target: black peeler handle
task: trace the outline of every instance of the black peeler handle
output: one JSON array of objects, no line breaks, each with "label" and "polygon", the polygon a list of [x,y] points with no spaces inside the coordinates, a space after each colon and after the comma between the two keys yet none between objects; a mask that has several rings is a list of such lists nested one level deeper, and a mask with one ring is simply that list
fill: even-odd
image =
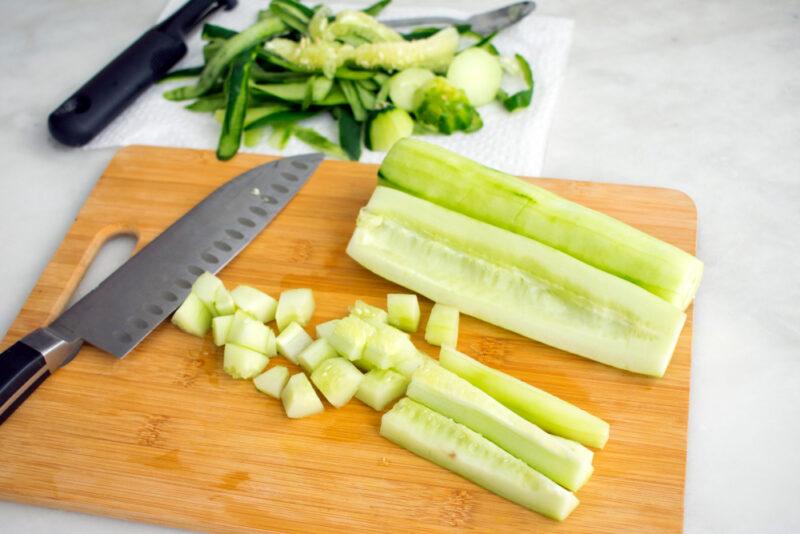
[{"label": "black peeler handle", "polygon": [[185,36],[202,20],[221,7],[232,9],[236,4],[236,0],[190,0],[167,19],[147,31],[49,115],[48,122],[50,133],[57,140],[66,145],[79,146],[86,144],[101,131],[134,100],[145,90],[169,71],[186,53]]}]

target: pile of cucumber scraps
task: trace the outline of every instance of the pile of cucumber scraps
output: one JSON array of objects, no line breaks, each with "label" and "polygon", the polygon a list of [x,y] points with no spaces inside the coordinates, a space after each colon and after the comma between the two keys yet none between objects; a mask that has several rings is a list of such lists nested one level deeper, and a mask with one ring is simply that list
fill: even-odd
[{"label": "pile of cucumber scraps", "polygon": [[[403,35],[374,19],[391,1],[380,1],[362,10],[343,10],[336,14],[324,5],[310,7],[294,0],[272,0],[253,25],[238,31],[207,23],[202,31],[204,65],[173,71],[161,81],[194,78],[194,84],[165,91],[165,98],[175,101],[191,101],[185,108],[194,112],[213,113],[222,126],[216,154],[220,160],[231,159],[243,143],[250,148],[259,145],[269,129],[268,143],[281,150],[292,137],[336,158],[359,160],[363,144],[370,150],[386,151],[398,140],[416,133],[474,132],[484,125],[478,108],[496,100],[510,112],[531,105],[534,82],[529,64],[521,55],[503,56],[491,42],[495,34],[485,36],[472,31],[468,25],[442,28],[419,28]],[[301,124],[303,120],[328,112],[338,124],[338,143]],[[510,95],[502,86],[504,72],[521,79],[525,88]]]}]

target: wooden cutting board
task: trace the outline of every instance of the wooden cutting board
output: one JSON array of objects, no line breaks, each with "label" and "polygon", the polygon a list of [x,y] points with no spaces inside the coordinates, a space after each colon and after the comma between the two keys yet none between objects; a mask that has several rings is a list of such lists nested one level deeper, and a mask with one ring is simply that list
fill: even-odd
[{"label": "wooden cutting board", "polygon": [[[566,522],[559,524],[509,502],[388,442],[377,434],[381,415],[355,400],[338,410],[326,404],[326,413],[301,420],[286,419],[280,402],[258,393],[249,381],[233,381],[221,370],[221,352],[208,341],[185,335],[169,324],[161,325],[122,361],[86,345],[74,361],[51,377],[0,429],[0,499],[207,531],[345,532],[350,531],[507,531],[562,532],[679,531],[682,527],[692,321],[691,313],[666,376],[659,380],[632,375],[545,346],[469,317],[463,317],[458,349],[559,396],[611,422],[611,437],[605,449],[596,452],[594,477],[577,493],[581,504]],[[221,183],[270,157],[240,155],[228,163],[217,162],[212,152],[148,147],[128,147],[119,151],[99,181],[3,342],[2,348],[57,316],[100,245],[113,234],[132,232],[143,246]],[[311,326],[344,315],[356,297],[384,307],[386,294],[401,289],[363,269],[344,253],[358,211],[374,189],[376,166],[327,160],[288,207],[220,276],[229,287],[246,282],[277,296],[283,288],[313,287],[318,307]],[[691,199],[675,190],[537,178],[536,183],[576,201],[605,212],[691,252],[695,251],[696,213]],[[415,342],[434,356],[438,353],[416,333]],[[424,322],[432,304],[421,298]]]}]

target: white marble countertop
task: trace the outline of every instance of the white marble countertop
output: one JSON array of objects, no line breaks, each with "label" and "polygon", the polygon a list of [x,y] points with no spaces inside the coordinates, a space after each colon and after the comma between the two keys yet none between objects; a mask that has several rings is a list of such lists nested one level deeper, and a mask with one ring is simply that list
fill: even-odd
[{"label": "white marble countertop", "polygon": [[[699,214],[699,255],[706,263],[706,274],[696,303],[685,515],[686,532],[800,532],[800,338],[800,4],[795,0],[763,2],[722,0],[665,2],[630,0],[597,3],[543,0],[539,12],[575,18],[574,44],[545,162],[545,176],[665,186],[683,190],[695,200]],[[65,150],[47,138],[46,115],[93,72],[146,28],[162,9],[164,0],[117,2],[109,0],[6,0],[0,4],[0,64],[3,74],[0,103],[3,168],[0,183],[0,232],[4,260],[0,282],[0,334],[5,332],[114,151]],[[167,532],[163,528],[0,502],[0,532]],[[463,0],[458,5],[479,10],[490,2]]]}]

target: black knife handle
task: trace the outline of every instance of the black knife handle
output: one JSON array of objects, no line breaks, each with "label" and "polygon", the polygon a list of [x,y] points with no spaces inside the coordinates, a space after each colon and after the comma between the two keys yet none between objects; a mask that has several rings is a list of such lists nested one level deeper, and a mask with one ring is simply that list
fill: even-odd
[{"label": "black knife handle", "polygon": [[144,91],[164,75],[185,55],[187,49],[183,38],[201,20],[220,7],[232,8],[236,4],[235,0],[190,0],[164,21],[146,32],[49,115],[48,124],[51,135],[61,143],[71,146],[85,145],[101,131]]},{"label": "black knife handle", "polygon": [[50,374],[44,355],[20,341],[14,344],[0,355],[0,425],[6,420]]}]

